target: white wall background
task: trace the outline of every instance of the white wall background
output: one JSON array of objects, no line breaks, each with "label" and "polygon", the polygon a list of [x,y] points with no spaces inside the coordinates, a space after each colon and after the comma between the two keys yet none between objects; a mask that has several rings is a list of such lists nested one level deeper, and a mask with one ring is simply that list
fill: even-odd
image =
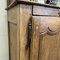
[{"label": "white wall background", "polygon": [[44,3],[44,0],[35,0],[35,1],[40,3]]},{"label": "white wall background", "polygon": [[7,26],[7,13],[5,9],[7,4],[6,5],[6,0],[0,0],[0,60],[9,60],[8,47],[8,36],[7,29],[8,31]]},{"label": "white wall background", "polygon": [[56,5],[60,6],[60,0],[58,0],[58,4]]}]

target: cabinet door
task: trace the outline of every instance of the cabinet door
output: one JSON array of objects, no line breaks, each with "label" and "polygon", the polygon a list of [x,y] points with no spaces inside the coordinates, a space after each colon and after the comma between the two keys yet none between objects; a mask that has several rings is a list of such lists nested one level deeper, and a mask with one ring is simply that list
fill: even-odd
[{"label": "cabinet door", "polygon": [[30,48],[26,49],[26,44],[28,39],[27,38],[27,34],[28,36],[27,32],[28,34],[27,29],[28,23],[30,19],[32,10],[32,6],[24,5],[25,4],[20,4],[20,60],[29,60],[29,49]]},{"label": "cabinet door", "polygon": [[[60,21],[59,22],[60,18],[58,17],[47,17],[43,16],[45,17],[33,17],[32,22],[32,37],[31,41],[30,54],[30,60],[60,60],[60,31],[59,33],[60,23],[59,25]],[[51,30],[49,33],[49,29]],[[54,31],[54,33],[51,32]],[[57,31],[57,32],[56,33],[56,31]],[[48,27],[49,27],[49,28],[48,28]]]}]

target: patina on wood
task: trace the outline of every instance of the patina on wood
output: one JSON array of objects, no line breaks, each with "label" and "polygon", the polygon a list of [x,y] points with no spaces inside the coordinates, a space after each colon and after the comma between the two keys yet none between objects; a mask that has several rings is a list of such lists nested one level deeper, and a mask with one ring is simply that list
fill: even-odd
[{"label": "patina on wood", "polygon": [[[8,13],[8,23],[9,37],[9,44],[10,50],[9,48],[10,52],[10,60],[39,60],[37,59],[42,60],[56,60],[60,59],[60,46],[59,48],[60,44],[60,33],[55,35],[51,36],[47,34],[43,36],[44,35],[40,35],[41,27],[40,29],[41,24],[40,26],[40,22],[39,20],[43,20],[42,19],[44,20],[41,22],[45,23],[44,21],[47,21],[44,19],[51,20],[49,19],[53,20],[57,20],[58,19],[59,21],[59,13],[58,15],[60,7],[46,4],[42,4],[34,2],[26,1],[15,1],[13,2],[9,5],[7,9]],[[35,19],[37,18],[33,19],[31,19],[32,21],[32,35],[30,43],[30,45],[26,50],[26,45],[28,44],[27,40],[28,42],[27,37],[29,36],[27,36],[29,32],[28,31],[27,26],[28,28],[28,24],[30,20],[30,18],[32,18],[32,15],[37,16],[37,17],[40,16],[38,21],[37,19],[39,18]]]}]

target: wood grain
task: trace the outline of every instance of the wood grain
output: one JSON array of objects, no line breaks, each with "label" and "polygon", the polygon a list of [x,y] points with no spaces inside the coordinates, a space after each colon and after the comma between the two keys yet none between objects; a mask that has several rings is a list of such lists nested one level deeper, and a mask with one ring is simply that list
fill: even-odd
[{"label": "wood grain", "polygon": [[57,53],[57,60],[60,60],[60,33],[59,31],[57,42],[57,46],[58,50]]},{"label": "wood grain", "polygon": [[[43,23],[47,23],[43,21],[46,21],[46,18],[48,22],[51,20],[57,20],[58,19],[59,19],[57,16],[57,19],[56,18],[55,16],[54,18],[52,17],[48,17],[50,18],[40,16],[39,18],[40,20],[37,20],[39,19],[34,19],[34,17],[32,17],[32,32],[33,30],[32,35],[30,49],[29,51],[29,47],[26,51],[27,38],[28,34],[27,36],[28,30],[27,29],[28,23],[32,15],[32,7],[33,6],[29,5],[20,4],[8,10],[8,18],[9,28],[8,26],[9,30],[9,36],[10,50],[10,56],[11,56],[10,60],[60,60],[60,31],[58,34],[54,35],[52,35],[52,36],[47,34],[44,36],[40,35],[41,27],[40,29],[41,25],[40,22],[41,19]],[[54,15],[58,16],[58,11],[58,9],[49,8],[40,6],[34,6],[33,9],[33,14],[48,15],[52,15],[50,16]],[[41,4],[44,6],[51,6],[49,5],[45,5]],[[35,3],[33,4],[37,4],[39,3]],[[49,25],[48,23],[47,27]],[[44,27],[43,31],[45,29]],[[31,3],[33,2],[28,2]],[[52,26],[53,31],[55,28],[53,30],[53,28]],[[55,26],[56,28],[56,25]]]},{"label": "wood grain", "polygon": [[33,16],[32,19],[32,37],[31,42],[30,55],[30,60],[38,60],[38,56],[39,44],[39,34],[40,36],[39,29],[39,25],[40,25],[38,20],[36,18],[35,20]]},{"label": "wood grain", "polygon": [[17,60],[17,26],[11,23],[9,23],[9,38],[10,50],[10,59],[13,60]]},{"label": "wood grain", "polygon": [[16,13],[17,17],[17,60],[20,60],[20,7],[19,9],[20,5],[17,5],[17,15]]},{"label": "wood grain", "polygon": [[[33,28],[33,36],[32,36],[32,40],[31,40],[30,60],[57,60],[60,59],[59,55],[60,56],[59,52],[60,52],[60,49],[59,46],[60,46],[60,42],[59,41],[60,41],[60,37],[59,36],[60,36],[60,33],[57,34],[56,35],[48,35],[47,33],[45,36],[44,36],[40,34],[40,30],[42,29],[40,27],[41,27],[41,19],[43,18],[45,20],[47,19],[47,22],[48,22],[48,20],[50,20],[51,19],[53,21],[56,19],[56,20],[59,20],[59,18],[56,17],[40,17],[41,19],[38,18],[37,20],[37,17],[35,16],[32,18],[32,21],[33,22],[32,25],[33,27],[32,28]],[[52,25],[51,27],[54,26]],[[47,26],[49,26],[48,24]],[[55,25],[56,26],[57,24]],[[55,22],[56,23],[56,22]],[[43,27],[43,26],[42,26]],[[44,27],[45,28],[45,27]]]},{"label": "wood grain", "polygon": [[40,48],[39,53],[40,51],[39,56],[39,60],[57,60],[57,49],[58,51],[57,47],[58,49],[57,43],[58,45],[57,40],[58,36],[56,35],[52,36],[46,35],[44,38],[43,36],[41,41],[40,39]]},{"label": "wood grain", "polygon": [[[40,15],[50,15],[54,16],[52,15],[59,16],[58,14],[58,10],[60,9],[49,8],[40,6],[33,6],[33,14]],[[43,12],[42,13],[42,11],[43,11]]]},{"label": "wood grain", "polygon": [[27,42],[26,44],[27,40],[27,26],[31,16],[31,6],[21,4],[20,7],[20,60],[29,60],[29,51],[28,50],[30,49],[26,50],[25,49],[26,46]]},{"label": "wood grain", "polygon": [[[50,35],[40,36],[40,40],[39,53],[39,60],[58,60],[59,59],[58,56],[58,51],[60,48],[58,50],[58,47],[60,43],[57,41],[60,41],[59,38],[60,40],[59,35],[60,33],[59,33],[55,35]],[[58,19],[55,17],[50,17],[50,18],[48,17],[43,18],[45,19],[46,21],[46,18],[49,18],[49,19],[47,19],[47,21],[48,23],[48,20],[52,19],[50,20],[52,20],[52,22],[57,23],[53,21],[56,19],[57,20],[59,20],[59,17]],[[50,23],[52,26],[50,27],[54,26]],[[55,26],[57,25],[56,23]],[[40,17],[42,18],[44,17]],[[48,24],[47,26],[49,26]],[[40,18],[40,20],[41,20],[41,19]],[[54,29],[55,29],[55,28],[54,27]]]},{"label": "wood grain", "polygon": [[8,21],[12,23],[17,24],[17,6],[15,6],[15,7],[9,10],[8,11]]}]

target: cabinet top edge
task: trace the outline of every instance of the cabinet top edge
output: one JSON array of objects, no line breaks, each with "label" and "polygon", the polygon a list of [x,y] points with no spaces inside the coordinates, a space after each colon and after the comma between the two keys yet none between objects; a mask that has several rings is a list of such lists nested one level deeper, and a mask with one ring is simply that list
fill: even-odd
[{"label": "cabinet top edge", "polygon": [[45,4],[40,3],[32,1],[23,1],[19,0],[21,1],[14,1],[5,9],[8,10],[19,4],[31,5],[34,6],[32,5],[39,6],[48,7],[53,8],[60,9],[60,7],[55,5]]}]

